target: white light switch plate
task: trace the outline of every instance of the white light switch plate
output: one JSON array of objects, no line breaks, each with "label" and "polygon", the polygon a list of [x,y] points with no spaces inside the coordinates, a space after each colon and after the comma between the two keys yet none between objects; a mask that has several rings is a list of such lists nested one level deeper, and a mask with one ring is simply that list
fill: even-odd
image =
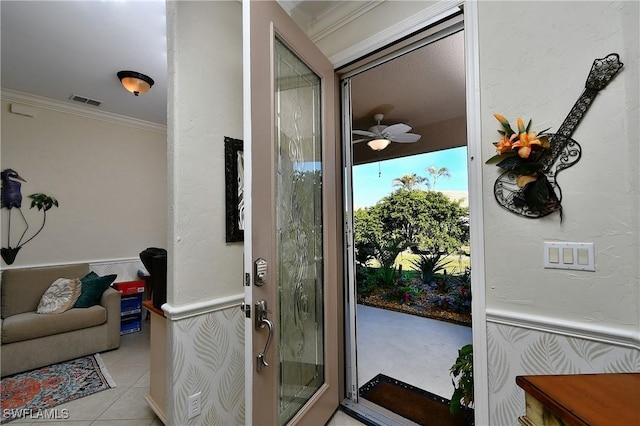
[{"label": "white light switch plate", "polygon": [[556,242],[544,242],[544,267],[550,269],[565,269],[591,271],[595,271],[595,264],[594,243]]}]

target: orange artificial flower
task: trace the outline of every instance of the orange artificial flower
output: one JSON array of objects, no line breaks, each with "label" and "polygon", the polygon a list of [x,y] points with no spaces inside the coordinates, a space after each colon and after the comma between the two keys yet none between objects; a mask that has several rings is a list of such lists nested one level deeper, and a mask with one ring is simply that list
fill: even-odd
[{"label": "orange artificial flower", "polygon": [[518,130],[520,133],[518,141],[512,144],[512,148],[518,148],[518,155],[522,158],[527,159],[531,152],[532,145],[542,146],[543,144],[536,136],[536,132],[527,132],[524,126],[524,124],[521,118],[517,119],[518,126]]},{"label": "orange artificial flower", "polygon": [[497,113],[494,113],[494,117],[504,126],[508,126],[509,124],[508,120],[502,115]]},{"label": "orange artificial flower", "polygon": [[515,133],[509,137],[505,134],[501,140],[497,142],[496,146],[496,150],[498,154],[502,154],[509,151],[513,148],[513,141],[517,138],[517,134]]},{"label": "orange artificial flower", "polygon": [[508,121],[503,115],[496,113],[494,113],[494,117],[501,123],[503,129],[507,136],[510,136],[515,133],[511,127]]}]

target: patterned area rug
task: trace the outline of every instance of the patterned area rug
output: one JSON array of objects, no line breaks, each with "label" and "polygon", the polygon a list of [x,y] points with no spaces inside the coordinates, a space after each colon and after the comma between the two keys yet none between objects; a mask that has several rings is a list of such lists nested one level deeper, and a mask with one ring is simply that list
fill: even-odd
[{"label": "patterned area rug", "polygon": [[449,400],[382,374],[378,375],[361,387],[359,392],[360,396],[422,426],[474,426],[473,409],[463,408],[455,417],[449,413]]},{"label": "patterned area rug", "polygon": [[58,410],[52,408],[61,404],[99,392],[117,386],[106,369],[99,354],[97,354],[1,378],[0,384],[1,392],[2,424],[20,418],[43,419],[58,420],[68,418],[69,414],[67,410],[62,409]]}]

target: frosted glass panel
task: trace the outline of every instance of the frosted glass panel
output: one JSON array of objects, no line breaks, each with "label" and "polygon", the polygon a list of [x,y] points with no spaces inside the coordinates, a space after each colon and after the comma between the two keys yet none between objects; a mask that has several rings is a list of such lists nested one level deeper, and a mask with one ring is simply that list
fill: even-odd
[{"label": "frosted glass panel", "polygon": [[285,424],[302,407],[324,382],[323,270],[322,181],[322,145],[320,105],[320,78],[276,37],[275,44],[274,69],[275,130],[276,152],[275,161],[278,299],[279,307],[279,372],[279,424]]}]

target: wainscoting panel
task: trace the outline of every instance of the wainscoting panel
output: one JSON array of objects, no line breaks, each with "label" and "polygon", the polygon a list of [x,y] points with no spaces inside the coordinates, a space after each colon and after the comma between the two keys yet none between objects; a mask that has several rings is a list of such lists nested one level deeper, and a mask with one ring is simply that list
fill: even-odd
[{"label": "wainscoting panel", "polygon": [[145,269],[140,259],[136,258],[132,258],[130,259],[124,259],[89,262],[90,270],[101,276],[113,274],[117,274],[116,282],[132,281],[140,279],[137,274],[138,269]]},{"label": "wainscoting panel", "polygon": [[[168,423],[192,426],[197,425],[237,425],[244,424],[245,408],[244,383],[244,317],[239,307],[235,306],[168,322],[172,349],[169,349],[172,368],[170,376],[168,407]],[[201,391],[201,414],[191,419],[187,419],[187,401],[189,396]]]},{"label": "wainscoting panel", "polygon": [[487,327],[489,399],[490,424],[496,426],[518,426],[517,418],[525,413],[524,391],[515,384],[515,376],[520,375],[612,373],[625,372],[640,372],[640,351],[636,348],[584,338],[500,323],[494,323],[488,318]]}]

